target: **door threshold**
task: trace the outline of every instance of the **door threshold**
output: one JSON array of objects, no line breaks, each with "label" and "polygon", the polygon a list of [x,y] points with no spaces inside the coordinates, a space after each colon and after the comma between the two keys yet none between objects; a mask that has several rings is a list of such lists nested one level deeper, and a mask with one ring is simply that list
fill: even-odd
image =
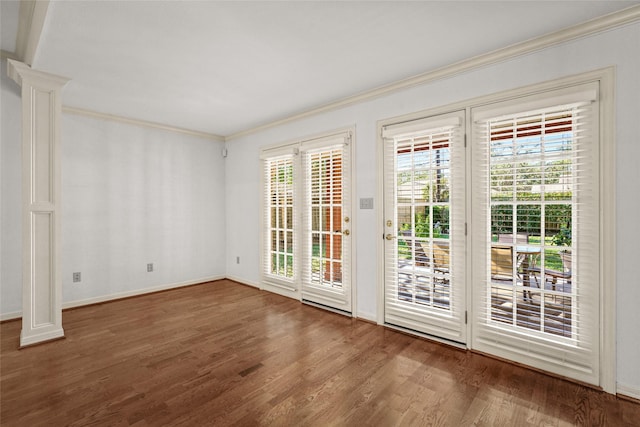
[{"label": "door threshold", "polygon": [[395,325],[388,323],[384,323],[383,325],[388,328],[411,335],[414,335],[428,340],[433,341],[451,346],[460,349],[467,350],[467,344],[459,342],[450,340],[433,335],[422,332],[412,329]]}]

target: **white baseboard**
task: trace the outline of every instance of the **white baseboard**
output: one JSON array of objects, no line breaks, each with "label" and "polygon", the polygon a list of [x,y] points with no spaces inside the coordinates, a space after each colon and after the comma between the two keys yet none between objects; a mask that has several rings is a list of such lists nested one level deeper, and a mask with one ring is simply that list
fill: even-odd
[{"label": "white baseboard", "polygon": [[0,321],[12,320],[17,319],[22,317],[22,313],[21,311],[17,311],[15,312],[9,312],[0,314]]},{"label": "white baseboard", "polygon": [[63,309],[73,308],[87,305],[94,304],[130,297],[142,295],[150,293],[172,289],[223,279],[225,278],[224,274],[219,276],[214,276],[181,282],[156,286],[153,287],[128,291],[102,296],[69,302],[65,302],[61,305]]},{"label": "white baseboard", "polygon": [[226,279],[230,280],[246,285],[254,287],[260,289],[260,285],[256,282],[251,281],[234,276],[230,276],[228,275],[227,274]]},{"label": "white baseboard", "polygon": [[[149,288],[134,290],[96,297],[68,302],[62,304],[62,309],[74,308],[94,304],[101,303],[124,298],[142,295],[155,292],[188,286],[200,283],[224,279],[228,279],[242,284],[261,289],[260,285],[256,282],[234,276],[224,276],[215,276],[182,282],[162,285]],[[0,314],[0,321],[11,320],[21,318],[23,312],[18,311]],[[362,312],[358,312],[356,316],[357,317],[377,324],[377,318],[374,314]]]},{"label": "white baseboard", "polygon": [[639,388],[628,385],[618,383],[617,386],[617,394],[622,395],[636,399],[640,400],[640,390]]},{"label": "white baseboard", "polygon": [[[95,297],[79,300],[67,302],[63,302],[62,309],[66,309],[101,303],[119,299],[142,295],[146,294],[188,286],[224,279],[227,278],[223,275],[218,275],[180,282],[133,290]],[[0,321],[17,319],[22,317],[22,311],[13,312],[0,314]]]},{"label": "white baseboard", "polygon": [[20,348],[25,347],[53,340],[59,339],[64,337],[64,331],[62,327],[57,328],[43,333],[39,333],[25,337],[24,330],[21,332],[20,339]]}]

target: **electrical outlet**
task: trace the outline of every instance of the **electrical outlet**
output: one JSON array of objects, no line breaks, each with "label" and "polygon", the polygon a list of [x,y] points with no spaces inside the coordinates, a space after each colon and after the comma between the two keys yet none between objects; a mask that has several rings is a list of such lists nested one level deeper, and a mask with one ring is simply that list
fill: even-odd
[{"label": "electrical outlet", "polygon": [[239,264],[240,264],[240,258],[238,255],[236,258],[236,263]]},{"label": "electrical outlet", "polygon": [[153,272],[153,263],[148,263],[147,266],[147,272]]},{"label": "electrical outlet", "polygon": [[73,275],[73,281],[74,283],[79,282],[81,282],[81,272],[74,272]]}]

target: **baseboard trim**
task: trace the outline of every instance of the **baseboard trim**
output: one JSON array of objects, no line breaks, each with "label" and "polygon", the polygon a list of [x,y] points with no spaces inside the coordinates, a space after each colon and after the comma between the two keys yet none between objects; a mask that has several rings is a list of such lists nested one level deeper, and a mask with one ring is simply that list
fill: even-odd
[{"label": "baseboard trim", "polygon": [[11,312],[0,314],[0,323],[2,323],[8,321],[19,319],[23,316],[21,311],[14,311],[16,312]]},{"label": "baseboard trim", "polygon": [[227,275],[226,278],[227,279],[238,283],[241,284],[253,287],[259,289],[261,289],[258,283],[230,275]]},{"label": "baseboard trim", "polygon": [[33,347],[59,340],[65,339],[64,332],[61,328],[60,330],[51,332],[46,334],[42,334],[37,336],[33,336],[28,339],[23,340],[21,333],[19,350]]},{"label": "baseboard trim", "polygon": [[627,385],[618,383],[616,389],[617,387],[617,395],[622,398],[626,399],[631,400],[637,403],[640,403],[640,389]]},{"label": "baseboard trim", "polygon": [[[148,294],[186,287],[225,279],[225,275],[217,275],[197,279],[140,289],[84,299],[62,303],[63,312],[65,310],[103,303],[128,298],[140,296]],[[0,315],[0,321],[10,321],[22,318],[22,311],[6,313]]]},{"label": "baseboard trim", "polygon": [[68,309],[97,304],[127,298],[153,293],[185,287],[224,279],[225,275],[221,275],[217,276],[213,276],[169,284],[162,285],[141,289],[102,296],[68,302],[62,304],[63,310]]}]

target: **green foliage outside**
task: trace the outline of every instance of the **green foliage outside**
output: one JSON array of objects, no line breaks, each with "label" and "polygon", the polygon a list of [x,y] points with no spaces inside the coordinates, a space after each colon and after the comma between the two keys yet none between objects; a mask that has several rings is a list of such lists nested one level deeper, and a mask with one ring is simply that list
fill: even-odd
[{"label": "green foliage outside", "polygon": [[[547,235],[553,236],[559,234],[565,237],[561,240],[557,239],[555,245],[561,246],[565,245],[569,246],[571,241],[572,208],[570,204],[561,204],[557,205],[545,205],[545,230]],[[516,213],[516,232],[532,235],[539,235],[541,231],[542,205],[516,205],[515,209]],[[491,213],[492,217],[491,224],[493,235],[513,233],[513,219],[514,207],[510,204],[492,206]]]},{"label": "green foliage outside", "polygon": [[571,229],[567,227],[562,227],[557,234],[553,236],[552,240],[552,244],[558,246],[571,246],[572,240]]},{"label": "green foliage outside", "polygon": [[[433,238],[449,238],[449,206],[432,206],[433,218]],[[415,225],[414,232],[416,238],[426,238],[431,237],[431,233],[432,225],[429,213],[424,213],[416,212],[414,220]],[[401,234],[406,234],[401,232],[403,231],[409,232],[411,229],[411,223],[404,222],[400,225]]]}]

